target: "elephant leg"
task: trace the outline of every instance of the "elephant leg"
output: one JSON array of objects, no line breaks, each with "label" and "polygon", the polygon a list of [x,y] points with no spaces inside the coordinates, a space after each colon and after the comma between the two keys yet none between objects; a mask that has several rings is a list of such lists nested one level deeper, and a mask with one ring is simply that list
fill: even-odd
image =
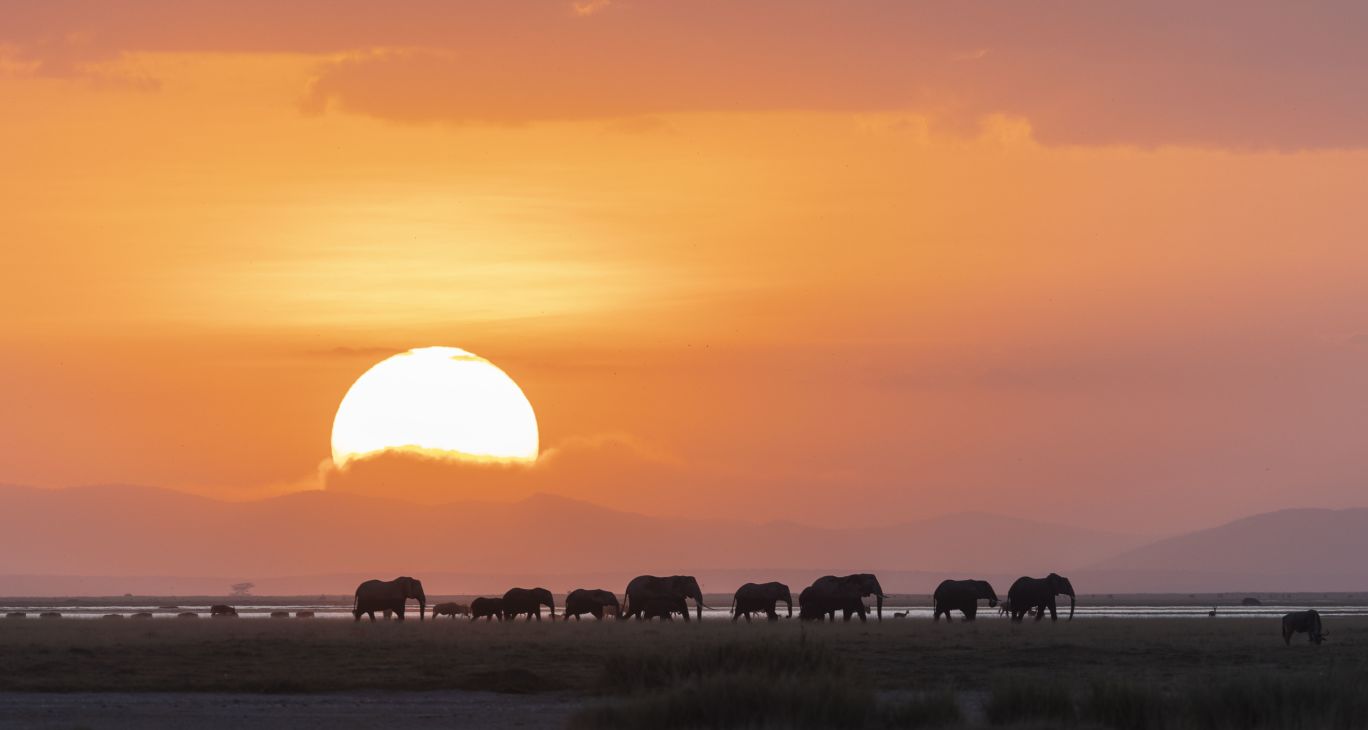
[{"label": "elephant leg", "polygon": [[1050,615],[1052,621],[1057,621],[1057,604],[1056,600],[1052,597],[1048,604]]},{"label": "elephant leg", "polygon": [[766,612],[767,620],[770,621],[777,621],[779,618],[774,606],[770,606]]},{"label": "elephant leg", "polygon": [[965,621],[974,621],[976,618],[977,603],[967,605],[963,611]]}]

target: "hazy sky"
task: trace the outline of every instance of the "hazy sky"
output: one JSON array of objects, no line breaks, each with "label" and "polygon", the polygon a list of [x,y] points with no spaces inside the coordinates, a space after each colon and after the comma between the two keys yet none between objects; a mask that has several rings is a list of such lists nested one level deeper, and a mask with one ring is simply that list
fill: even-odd
[{"label": "hazy sky", "polygon": [[535,405],[549,457],[530,473],[411,474],[391,490],[498,499],[544,490],[647,513],[862,525],[972,509],[1157,534],[1285,506],[1362,506],[1368,429],[1368,7],[1361,3],[1050,3],[551,1],[431,3],[0,2],[0,481],[47,486],[134,482],[237,498],[361,479],[324,471],[333,414],[348,385],[378,359],[413,346],[454,345],[485,356],[515,378]]}]

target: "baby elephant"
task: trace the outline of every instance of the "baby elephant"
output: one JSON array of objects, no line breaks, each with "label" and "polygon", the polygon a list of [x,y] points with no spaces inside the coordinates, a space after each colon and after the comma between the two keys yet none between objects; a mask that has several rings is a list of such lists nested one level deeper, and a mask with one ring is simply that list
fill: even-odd
[{"label": "baby elephant", "polygon": [[643,605],[643,619],[650,620],[656,617],[666,621],[673,620],[673,614],[677,613],[687,615],[688,607],[683,597],[670,598],[666,597],[654,597],[646,600]]},{"label": "baby elephant", "polygon": [[467,616],[471,615],[471,610],[470,606],[463,604],[451,602],[445,602],[434,605],[432,614],[434,619],[443,615],[449,615],[454,619],[458,616]]},{"label": "baby elephant", "polygon": [[477,620],[481,618],[488,620],[495,618],[502,621],[504,608],[502,598],[493,598],[481,597],[474,600],[471,605],[471,620]]},{"label": "baby elephant", "polygon": [[1291,639],[1294,633],[1307,633],[1312,644],[1319,645],[1323,641],[1326,634],[1323,630],[1320,617],[1317,611],[1313,610],[1288,613],[1282,617],[1282,635],[1286,644],[1290,645]]}]

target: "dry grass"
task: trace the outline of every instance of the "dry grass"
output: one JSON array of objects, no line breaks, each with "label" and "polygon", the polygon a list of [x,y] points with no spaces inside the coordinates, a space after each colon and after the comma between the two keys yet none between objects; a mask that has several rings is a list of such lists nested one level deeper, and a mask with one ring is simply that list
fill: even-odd
[{"label": "dry grass", "polygon": [[[953,697],[985,696],[980,721],[1117,728],[1366,727],[1368,717],[1368,618],[1327,619],[1332,639],[1322,646],[1282,645],[1276,619],[1097,620],[1017,625],[990,619],[971,624],[898,621],[822,625],[616,622],[473,624],[459,621],[356,624],[346,621],[177,621],[0,620],[0,690],[314,692],[371,689],[480,689],[514,693],[567,692],[602,698],[618,719],[681,715],[695,726],[760,726],[791,721],[784,708],[800,709],[802,717],[847,718],[871,696],[913,698],[881,709],[848,727],[929,726],[954,722]],[[721,718],[686,714],[725,698],[743,714]]]}]

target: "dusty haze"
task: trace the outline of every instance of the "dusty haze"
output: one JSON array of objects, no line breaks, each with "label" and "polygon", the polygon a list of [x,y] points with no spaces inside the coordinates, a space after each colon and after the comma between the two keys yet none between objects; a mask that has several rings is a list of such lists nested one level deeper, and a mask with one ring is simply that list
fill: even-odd
[{"label": "dusty haze", "polygon": [[[557,496],[681,525],[690,520],[785,521],[845,532],[850,551],[894,554],[910,571],[927,555],[869,542],[881,527],[984,512],[1092,533],[1162,538],[1285,507],[1361,507],[1368,464],[1368,300],[1363,293],[1368,221],[1368,21],[1361,3],[1150,3],[1126,9],[1081,2],[1038,8],[886,2],[407,2],[175,4],[0,1],[0,482],[45,487],[142,484],[233,502],[299,493],[291,520],[248,505],[221,512],[214,539],[273,545],[272,552],[169,549],[197,539],[173,498],[149,502],[111,490],[97,513],[49,512],[64,541],[13,543],[32,569],[140,574],[153,569],[252,572],[266,560],[297,560],[310,571],[369,565],[382,548],[351,552],[312,536],[363,533],[368,509],[337,494],[429,504]],[[534,470],[514,475],[413,465],[342,474],[327,467],[331,419],[350,382],[385,355],[423,345],[459,346],[492,360],[518,381],[537,410],[546,457]],[[725,536],[677,529],[678,558],[722,562],[770,547],[691,553]],[[452,548],[441,560],[461,566],[462,514],[411,536]],[[557,544],[620,545],[589,523]],[[937,548],[938,570],[979,549],[956,543]]]}]

